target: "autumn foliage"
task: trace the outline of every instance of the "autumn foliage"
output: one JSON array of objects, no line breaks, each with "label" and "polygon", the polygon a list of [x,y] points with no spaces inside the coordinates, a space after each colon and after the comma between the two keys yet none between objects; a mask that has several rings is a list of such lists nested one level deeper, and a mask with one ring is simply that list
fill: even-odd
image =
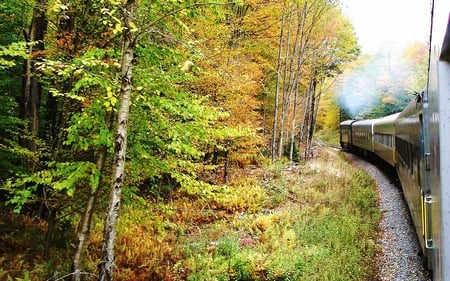
[{"label": "autumn foliage", "polygon": [[[265,1],[259,0],[211,3],[207,1],[124,1],[110,0],[80,1],[16,0],[0,5],[0,14],[9,20],[0,23],[2,28],[0,56],[1,88],[0,128],[3,132],[0,144],[0,175],[2,211],[6,214],[1,223],[17,218],[23,227],[40,233],[39,247],[29,252],[20,245],[11,250],[21,254],[16,259],[24,262],[21,270],[41,279],[64,272],[73,280],[90,279],[97,268],[108,266],[120,279],[161,280],[189,279],[200,271],[195,262],[195,248],[174,251],[174,245],[188,233],[199,237],[212,221],[226,221],[237,213],[257,213],[270,206],[270,192],[258,184],[267,174],[262,170],[270,162],[276,163],[289,159],[290,164],[297,164],[310,158],[321,98],[343,65],[357,56],[358,48],[351,25],[343,15],[337,1],[319,0],[285,1]],[[258,241],[246,234],[237,242],[216,235],[212,241],[224,239],[219,245],[213,244],[207,248],[213,258],[229,259],[239,247],[257,247]],[[228,265],[230,274],[242,274],[241,280],[246,280],[247,261],[239,259]],[[18,270],[0,269],[0,276],[20,277]],[[112,280],[111,276],[105,278],[107,269],[100,269],[100,280]],[[1,265],[11,265],[12,256],[0,260]],[[257,276],[270,276],[262,268],[256,268]],[[106,210],[109,214],[103,232],[101,228]],[[125,215],[119,216],[120,204],[125,206]],[[3,233],[11,242],[15,237]]]}]

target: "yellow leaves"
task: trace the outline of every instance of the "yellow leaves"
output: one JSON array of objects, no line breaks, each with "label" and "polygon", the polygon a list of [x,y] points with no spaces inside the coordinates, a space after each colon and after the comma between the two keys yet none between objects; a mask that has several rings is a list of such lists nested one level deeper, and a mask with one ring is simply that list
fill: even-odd
[{"label": "yellow leaves", "polygon": [[180,70],[183,72],[188,72],[194,64],[192,61],[188,60],[187,60],[181,65]]},{"label": "yellow leaves", "polygon": [[73,76],[79,78],[77,77],[82,77],[82,76],[84,73],[83,69],[77,69],[73,72]]},{"label": "yellow leaves", "polygon": [[134,33],[139,31],[139,29],[134,22],[131,21],[127,23],[129,27],[125,27],[119,22],[117,22],[112,30],[112,33],[115,35],[123,31],[128,28],[129,28],[131,33]]},{"label": "yellow leaves", "polygon": [[50,11],[57,13],[63,12],[69,10],[69,7],[67,5],[63,4],[62,4],[60,0],[58,0],[54,2],[53,6],[50,7]]},{"label": "yellow leaves", "polygon": [[112,27],[112,33],[115,35],[119,33],[124,32],[122,31],[128,28],[132,34],[139,31],[139,29],[136,25],[136,24],[130,21],[128,24],[129,27],[125,27],[119,22],[116,23],[114,27],[113,29]]},{"label": "yellow leaves", "polygon": [[120,32],[122,32],[123,28],[121,24],[122,23],[116,23],[114,28],[112,30],[113,34],[115,35]]},{"label": "yellow leaves", "polygon": [[117,104],[118,100],[114,95],[114,94],[111,87],[107,86],[109,87],[106,87],[106,95],[105,100],[103,104],[105,107],[107,111],[112,111],[116,104]]},{"label": "yellow leaves", "polygon": [[382,98],[382,102],[386,104],[395,104],[395,100],[394,97],[390,96],[386,96]]},{"label": "yellow leaves", "polygon": [[138,31],[139,31],[139,27],[138,29],[134,23],[130,21],[129,23],[128,21],[129,29],[130,27],[130,32],[134,33]]},{"label": "yellow leaves", "polygon": [[[119,34],[128,28],[131,33],[139,32],[139,29],[135,23],[131,21],[122,18],[117,15],[119,10],[119,8],[113,6],[116,5],[116,6],[120,5],[120,1],[115,1],[112,8],[103,8],[101,9],[101,13],[103,17],[102,22],[102,24],[109,27],[110,32],[111,32],[115,35]],[[125,20],[125,22],[122,21]]]}]

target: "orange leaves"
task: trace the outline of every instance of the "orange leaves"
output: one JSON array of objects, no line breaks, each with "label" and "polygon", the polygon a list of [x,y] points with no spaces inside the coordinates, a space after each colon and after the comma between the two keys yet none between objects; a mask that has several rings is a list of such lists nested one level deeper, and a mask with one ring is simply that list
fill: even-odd
[{"label": "orange leaves", "polygon": [[61,49],[68,51],[73,51],[75,47],[74,40],[75,40],[75,36],[74,32],[67,31],[64,31],[57,37],[56,42],[56,46]]},{"label": "orange leaves", "polygon": [[382,98],[382,102],[384,103],[391,104],[395,104],[395,102],[396,102],[394,97],[390,96],[386,96]]}]

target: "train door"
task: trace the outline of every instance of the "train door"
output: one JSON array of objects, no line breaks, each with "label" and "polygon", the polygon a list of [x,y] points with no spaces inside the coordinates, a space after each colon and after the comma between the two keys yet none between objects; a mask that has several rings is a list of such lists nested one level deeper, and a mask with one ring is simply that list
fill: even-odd
[{"label": "train door", "polygon": [[424,128],[423,116],[421,113],[419,117],[420,122],[419,141],[419,156],[420,158],[418,162],[419,176],[418,178],[419,182],[421,198],[421,207],[422,227],[423,249],[423,253],[426,260],[430,269],[431,267],[431,255],[430,251],[433,249],[432,230],[431,232],[432,226],[431,222],[432,218],[431,207],[432,200],[431,193],[429,185],[429,169],[430,171],[429,159],[430,153],[426,150],[427,144],[425,143],[424,132],[428,132],[427,128]]}]

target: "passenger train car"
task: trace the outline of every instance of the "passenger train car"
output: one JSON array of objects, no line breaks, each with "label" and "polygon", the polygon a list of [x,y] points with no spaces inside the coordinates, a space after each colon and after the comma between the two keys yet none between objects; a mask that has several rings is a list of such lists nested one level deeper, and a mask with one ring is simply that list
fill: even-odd
[{"label": "passenger train car", "polygon": [[433,280],[439,280],[450,281],[450,20],[449,16],[450,6],[450,0],[433,0],[432,5],[432,12],[431,37],[428,82],[425,90],[412,101],[402,112],[373,120],[347,120],[340,124],[340,137],[341,147],[345,150],[357,150],[377,155],[396,169],[416,230],[427,265],[433,276]]},{"label": "passenger train car", "polygon": [[374,152],[373,135],[373,126],[374,120],[361,120],[356,122],[351,125],[352,133],[352,147],[359,148],[363,152]]},{"label": "passenger train car", "polygon": [[391,165],[395,167],[395,145],[394,126],[394,122],[400,113],[396,113],[374,121],[373,125],[374,129],[373,128],[374,133],[373,138],[374,153],[382,159]]}]

